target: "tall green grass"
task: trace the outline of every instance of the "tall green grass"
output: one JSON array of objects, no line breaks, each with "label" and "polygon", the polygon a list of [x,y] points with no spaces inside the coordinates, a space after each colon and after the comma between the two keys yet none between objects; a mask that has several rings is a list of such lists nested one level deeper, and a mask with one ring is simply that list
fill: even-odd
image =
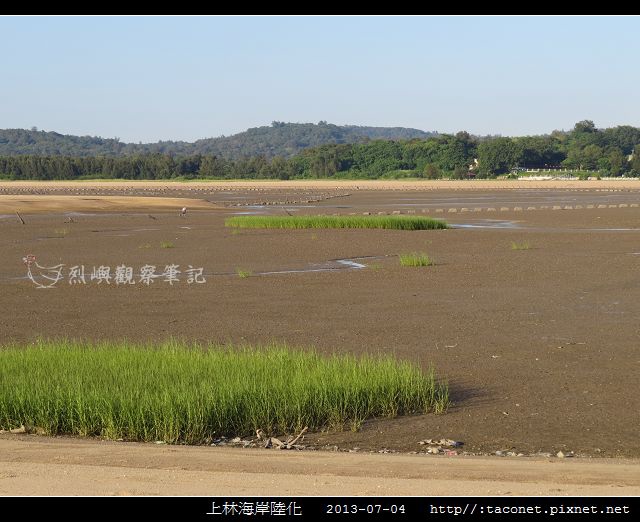
[{"label": "tall green grass", "polygon": [[240,228],[265,228],[298,229],[321,228],[365,228],[412,230],[444,229],[449,227],[446,222],[428,217],[395,215],[389,216],[334,216],[310,215],[308,216],[236,216],[225,219],[225,226]]},{"label": "tall green grass", "polygon": [[514,250],[529,250],[531,247],[530,243],[527,241],[522,242],[518,243],[519,242],[512,241],[511,244],[511,249]]},{"label": "tall green grass", "polygon": [[236,274],[241,278],[247,278],[253,275],[253,272],[249,270],[238,268],[236,268]]},{"label": "tall green grass", "polygon": [[423,253],[413,252],[415,253],[407,253],[399,254],[399,258],[401,266],[419,267],[426,266],[431,266],[435,263],[433,261],[427,254]]},{"label": "tall green grass", "polygon": [[8,346],[0,349],[0,429],[10,429],[22,425],[38,428],[49,434],[68,434],[143,441],[161,440],[172,443],[204,444],[221,435],[247,435],[260,428],[269,433],[291,432],[308,425],[313,430],[327,427],[357,429],[366,418],[443,411],[448,407],[448,387],[437,381],[432,369],[424,373],[415,365],[386,356],[366,356],[359,358],[347,355],[322,356],[313,351],[298,351],[275,345],[259,348],[210,345],[202,346],[171,342],[159,346],[106,343],[95,345],[65,341],[43,342],[30,346]]}]

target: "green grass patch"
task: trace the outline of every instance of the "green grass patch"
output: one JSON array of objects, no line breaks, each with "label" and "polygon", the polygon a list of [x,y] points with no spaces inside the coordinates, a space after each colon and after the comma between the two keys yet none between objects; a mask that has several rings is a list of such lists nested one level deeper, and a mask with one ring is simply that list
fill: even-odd
[{"label": "green grass patch", "polygon": [[69,232],[69,229],[67,228],[57,228],[55,229],[54,230],[54,234],[57,236],[55,237],[63,238],[67,236]]},{"label": "green grass patch", "polygon": [[528,250],[532,247],[528,241],[520,242],[513,242],[512,240],[511,245],[511,249],[514,250]]},{"label": "green grass patch", "polygon": [[195,444],[206,443],[222,435],[249,435],[259,428],[270,434],[290,433],[306,426],[313,430],[328,428],[358,428],[366,418],[445,411],[449,402],[447,385],[438,382],[432,368],[425,372],[413,364],[387,356],[321,355],[313,351],[294,350],[278,345],[257,348],[213,345],[201,346],[171,341],[158,346],[115,342],[96,345],[70,341],[41,341],[30,346],[12,345],[0,348],[0,429],[11,429],[22,425],[51,434],[64,434],[129,440]]},{"label": "green grass patch", "polygon": [[432,259],[425,253],[420,253],[415,252],[411,253],[407,253],[401,254],[399,256],[401,266],[417,267],[426,266],[432,266],[434,263]]},{"label": "green grass patch", "polygon": [[238,216],[227,218],[224,226],[240,228],[268,228],[291,229],[336,228],[353,228],[415,230],[440,229],[449,228],[446,222],[428,217],[392,215],[393,216]]},{"label": "green grass patch", "polygon": [[249,277],[253,275],[253,273],[252,271],[239,268],[236,268],[236,274],[241,278],[245,278]]},{"label": "green grass patch", "polygon": [[175,247],[173,243],[169,241],[163,241],[160,243],[160,247],[164,249],[174,248]]}]

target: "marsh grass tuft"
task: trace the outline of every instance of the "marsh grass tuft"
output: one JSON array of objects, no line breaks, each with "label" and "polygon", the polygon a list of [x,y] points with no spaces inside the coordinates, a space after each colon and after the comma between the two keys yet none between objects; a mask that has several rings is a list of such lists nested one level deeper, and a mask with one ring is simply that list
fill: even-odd
[{"label": "marsh grass tuft", "polygon": [[40,341],[31,345],[0,346],[0,429],[11,429],[21,425],[35,427],[47,434],[63,434],[131,440],[195,444],[207,443],[220,435],[247,436],[259,428],[270,434],[294,432],[307,425],[311,430],[324,428],[357,429],[366,418],[445,411],[449,403],[448,386],[437,380],[433,368],[423,372],[417,365],[387,356],[322,355],[310,350],[293,350],[283,346],[253,347],[209,344],[204,346],[171,341],[158,346],[117,342],[94,344],[70,341]]},{"label": "marsh grass tuft", "polygon": [[63,238],[67,236],[69,232],[69,229],[65,227],[66,228],[58,228],[54,229],[54,234],[57,236],[55,237]]},{"label": "marsh grass tuft", "polygon": [[523,242],[519,242],[521,243],[515,242],[511,242],[511,249],[514,250],[529,250],[531,247],[530,243],[527,241]]},{"label": "marsh grass tuft", "polygon": [[139,245],[138,249],[148,249],[152,248],[152,247],[151,243],[146,243]]},{"label": "marsh grass tuft", "polygon": [[427,254],[414,252],[415,253],[410,253],[400,254],[399,257],[401,266],[417,267],[426,266],[431,266],[435,263],[433,261]]},{"label": "marsh grass tuft", "polygon": [[395,215],[389,216],[320,216],[238,216],[227,218],[224,226],[242,228],[268,228],[291,229],[335,228],[384,229],[415,230],[443,229],[450,228],[446,222],[428,217]]},{"label": "marsh grass tuft", "polygon": [[247,278],[253,275],[253,273],[252,271],[239,268],[236,268],[236,274],[241,278]]},{"label": "marsh grass tuft", "polygon": [[170,241],[163,241],[160,243],[160,247],[164,249],[174,248],[175,247],[173,243]]}]

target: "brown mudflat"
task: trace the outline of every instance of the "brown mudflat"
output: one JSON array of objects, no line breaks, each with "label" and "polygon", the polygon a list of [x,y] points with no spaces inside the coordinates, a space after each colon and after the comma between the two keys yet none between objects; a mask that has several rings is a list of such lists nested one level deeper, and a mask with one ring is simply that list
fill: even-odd
[{"label": "brown mudflat", "polygon": [[[444,437],[463,441],[466,452],[491,453],[500,450],[526,454],[566,452],[595,457],[640,457],[639,335],[640,297],[640,208],[640,193],[627,187],[616,192],[595,190],[583,189],[476,190],[469,194],[448,190],[413,191],[354,190],[348,195],[304,205],[316,188],[281,188],[277,194],[238,190],[205,199],[227,208],[222,212],[194,211],[181,218],[176,209],[149,217],[147,211],[70,216],[57,213],[30,215],[23,226],[12,216],[0,219],[0,342],[29,342],[39,337],[58,338],[161,340],[172,337],[204,341],[264,343],[274,340],[327,352],[390,352],[435,370],[450,382],[453,404],[447,414],[371,420],[358,432],[310,434],[308,443],[366,450],[420,451],[419,440]],[[283,207],[292,213],[422,212],[473,227],[437,231],[345,230],[232,230],[224,227],[224,217],[240,212],[284,213]],[[151,286],[102,284],[70,285],[63,280],[50,289],[38,289],[27,278],[22,256],[33,254],[42,265],[92,266],[125,264],[136,269],[145,264],[203,267],[208,282],[200,285],[173,284],[157,280]],[[435,259],[435,267],[401,268],[396,254],[422,250]],[[367,266],[358,270],[335,261],[352,259]],[[238,278],[236,269],[251,271],[251,277]],[[277,204],[255,208],[248,204],[269,201]],[[277,205],[280,199],[297,203]]]}]

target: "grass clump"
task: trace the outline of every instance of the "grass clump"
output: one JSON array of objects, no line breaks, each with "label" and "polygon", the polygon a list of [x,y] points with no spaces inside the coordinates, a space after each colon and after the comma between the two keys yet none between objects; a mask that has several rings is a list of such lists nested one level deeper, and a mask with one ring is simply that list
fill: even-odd
[{"label": "grass clump", "polygon": [[159,346],[116,343],[89,344],[67,341],[41,342],[28,346],[13,345],[0,348],[0,429],[11,429],[21,425],[38,428],[48,434],[64,434],[132,440],[195,444],[206,443],[222,435],[249,435],[259,428],[268,433],[289,433],[307,426],[311,429],[357,427],[369,417],[445,411],[449,402],[447,385],[437,382],[433,369],[424,372],[415,365],[386,356],[321,355],[313,351],[300,351],[277,345],[259,348],[212,345],[203,346],[169,342]]},{"label": "grass clump", "polygon": [[513,242],[512,240],[511,245],[511,249],[514,250],[528,250],[532,247],[528,241],[517,243],[519,242]]},{"label": "grass clump", "polygon": [[446,222],[428,217],[394,215],[390,216],[238,216],[227,218],[224,225],[228,227],[245,228],[316,229],[323,228],[356,228],[413,230],[444,229],[449,227]]},{"label": "grass clump", "polygon": [[173,243],[169,241],[163,241],[160,243],[160,247],[164,249],[174,248],[175,247]]},{"label": "grass clump", "polygon": [[66,228],[58,228],[54,229],[54,234],[57,236],[55,237],[63,238],[67,236],[69,232],[69,229],[65,227]]},{"label": "grass clump", "polygon": [[253,275],[253,271],[237,268],[236,269],[236,274],[241,278],[247,278]]},{"label": "grass clump", "polygon": [[400,254],[399,257],[401,266],[419,267],[424,266],[431,266],[435,263],[433,261],[427,254],[414,252],[415,253],[410,253]]}]

